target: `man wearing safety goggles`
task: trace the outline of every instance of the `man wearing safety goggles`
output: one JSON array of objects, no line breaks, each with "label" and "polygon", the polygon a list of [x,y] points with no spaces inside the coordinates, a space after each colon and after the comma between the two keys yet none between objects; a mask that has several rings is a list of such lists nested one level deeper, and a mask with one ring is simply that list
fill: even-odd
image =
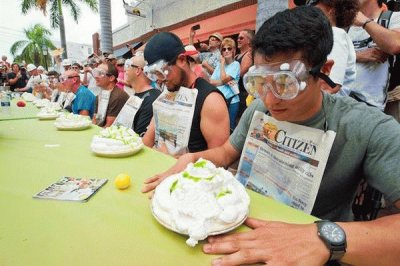
[{"label": "man wearing safety goggles", "polygon": [[92,92],[87,89],[88,88],[81,84],[80,79],[79,73],[73,70],[66,70],[60,79],[64,88],[67,92],[71,92],[75,94],[75,96],[71,104],[73,114],[78,114],[93,117],[95,97]]},{"label": "man wearing safety goggles", "polygon": [[129,95],[124,91],[116,86],[118,76],[118,72],[115,66],[108,62],[100,65],[92,71],[93,76],[96,81],[96,85],[101,88],[100,94],[96,96],[95,107],[95,114],[93,118],[93,123],[99,126],[103,127],[107,127],[111,126],[128,99]]},{"label": "man wearing safety goggles", "polygon": [[[245,82],[248,90],[258,97],[244,113],[238,125],[228,141],[219,147],[202,152],[184,154],[171,169],[146,181],[143,191],[149,191],[159,184],[163,178],[183,170],[189,162],[194,162],[201,158],[209,159],[218,166],[227,167],[241,157],[248,160],[240,162],[237,176],[241,182],[241,165],[249,166],[256,164],[258,168],[252,169],[247,179],[258,177],[261,184],[251,183],[258,188],[257,192],[272,191],[287,195],[288,190],[304,199],[310,199],[304,191],[316,189],[316,194],[309,214],[325,220],[304,225],[270,222],[248,218],[245,223],[255,230],[231,235],[209,238],[209,243],[203,246],[203,251],[208,254],[227,254],[214,260],[212,265],[237,265],[261,262],[270,265],[321,265],[327,262],[337,261],[352,265],[396,265],[400,260],[400,251],[398,243],[400,236],[400,215],[392,215],[368,222],[352,222],[351,206],[358,184],[363,177],[383,193],[388,201],[400,209],[400,125],[393,119],[383,114],[376,108],[371,108],[348,97],[339,97],[320,91],[334,61],[326,59],[332,48],[333,40],[331,25],[322,12],[314,7],[299,7],[280,12],[265,22],[258,31],[252,43],[255,67],[248,72]],[[332,137],[330,145],[315,146]],[[322,176],[318,183],[314,183],[317,174]],[[320,167],[324,169],[320,174],[313,170]],[[250,139],[255,146],[247,147]],[[303,177],[295,182],[291,181],[298,176]],[[311,143],[302,141],[314,138]],[[322,167],[323,155],[326,164]],[[300,205],[308,203],[298,201]]]},{"label": "man wearing safety goggles", "polygon": [[166,32],[156,34],[150,39],[144,50],[144,56],[148,64],[144,69],[145,74],[153,81],[162,81],[166,88],[153,104],[153,118],[143,139],[145,145],[156,148],[171,155],[178,156],[188,151],[192,152],[204,150],[219,146],[225,142],[229,136],[229,120],[227,108],[222,94],[213,86],[203,79],[197,77],[190,67],[182,42],[176,35]]}]

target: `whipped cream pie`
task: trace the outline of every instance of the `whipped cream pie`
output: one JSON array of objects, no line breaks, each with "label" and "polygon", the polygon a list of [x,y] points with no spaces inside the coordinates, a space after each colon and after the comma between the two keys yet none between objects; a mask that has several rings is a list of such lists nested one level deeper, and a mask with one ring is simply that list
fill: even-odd
[{"label": "whipped cream pie", "polygon": [[199,240],[203,240],[209,235],[221,234],[231,230],[243,223],[248,213],[250,201],[249,197],[243,185],[238,182],[231,173],[223,168],[218,168],[211,162],[200,158],[196,163],[190,163],[185,170],[181,173],[173,175],[167,178],[157,186],[152,201],[152,211],[156,219],[162,224],[168,228],[176,232],[189,235],[189,239],[185,242],[190,246],[195,246]]},{"label": "whipped cream pie", "polygon": [[101,130],[99,134],[94,136],[91,145],[91,149],[95,154],[100,155],[107,156],[130,155],[135,153],[144,147],[142,140],[132,129],[121,126],[111,126],[102,130]]}]

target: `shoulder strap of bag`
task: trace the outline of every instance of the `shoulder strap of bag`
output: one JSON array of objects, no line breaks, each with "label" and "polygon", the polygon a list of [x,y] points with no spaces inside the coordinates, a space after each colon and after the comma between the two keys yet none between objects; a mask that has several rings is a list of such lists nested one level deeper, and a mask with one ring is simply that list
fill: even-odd
[{"label": "shoulder strap of bag", "polygon": [[[378,24],[388,29],[389,29],[390,20],[393,13],[393,11],[389,10],[387,11],[382,11],[378,19]],[[389,71],[391,74],[394,66],[394,60],[395,56],[389,56],[388,60],[389,62]]]}]

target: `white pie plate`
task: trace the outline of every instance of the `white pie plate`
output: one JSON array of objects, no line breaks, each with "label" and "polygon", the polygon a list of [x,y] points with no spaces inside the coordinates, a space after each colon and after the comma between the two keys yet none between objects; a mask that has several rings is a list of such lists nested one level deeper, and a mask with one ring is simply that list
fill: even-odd
[{"label": "white pie plate", "polygon": [[[246,214],[242,219],[235,223],[227,224],[223,226],[219,226],[207,234],[210,236],[223,234],[231,231],[242,225],[247,218],[248,214]],[[151,202],[151,212],[155,219],[162,225],[168,229],[177,233],[184,235],[188,235],[188,233],[183,231],[178,230],[174,225],[169,224],[156,215],[153,209],[153,199]]]},{"label": "white pie plate", "polygon": [[111,151],[97,150],[92,148],[92,151],[95,155],[103,157],[117,158],[121,157],[125,157],[130,156],[140,151],[144,146],[143,142],[141,145],[134,149],[122,152],[115,151]]},{"label": "white pie plate", "polygon": [[37,114],[38,119],[41,120],[53,120],[59,117],[59,114]]},{"label": "white pie plate", "polygon": [[71,125],[63,125],[59,123],[56,121],[54,124],[58,130],[71,131],[77,131],[86,129],[90,127],[91,127],[92,124],[90,120],[89,123],[85,124]]}]

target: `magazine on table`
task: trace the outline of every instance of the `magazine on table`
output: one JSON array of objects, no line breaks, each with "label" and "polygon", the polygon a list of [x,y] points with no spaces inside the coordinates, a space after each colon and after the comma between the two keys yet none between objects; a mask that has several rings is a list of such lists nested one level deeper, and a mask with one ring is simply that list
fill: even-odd
[{"label": "magazine on table", "polygon": [[72,201],[85,202],[94,194],[108,181],[107,179],[87,178],[64,177],[57,182],[52,184],[43,190],[33,196],[33,198],[44,199],[48,199],[68,201]]}]

